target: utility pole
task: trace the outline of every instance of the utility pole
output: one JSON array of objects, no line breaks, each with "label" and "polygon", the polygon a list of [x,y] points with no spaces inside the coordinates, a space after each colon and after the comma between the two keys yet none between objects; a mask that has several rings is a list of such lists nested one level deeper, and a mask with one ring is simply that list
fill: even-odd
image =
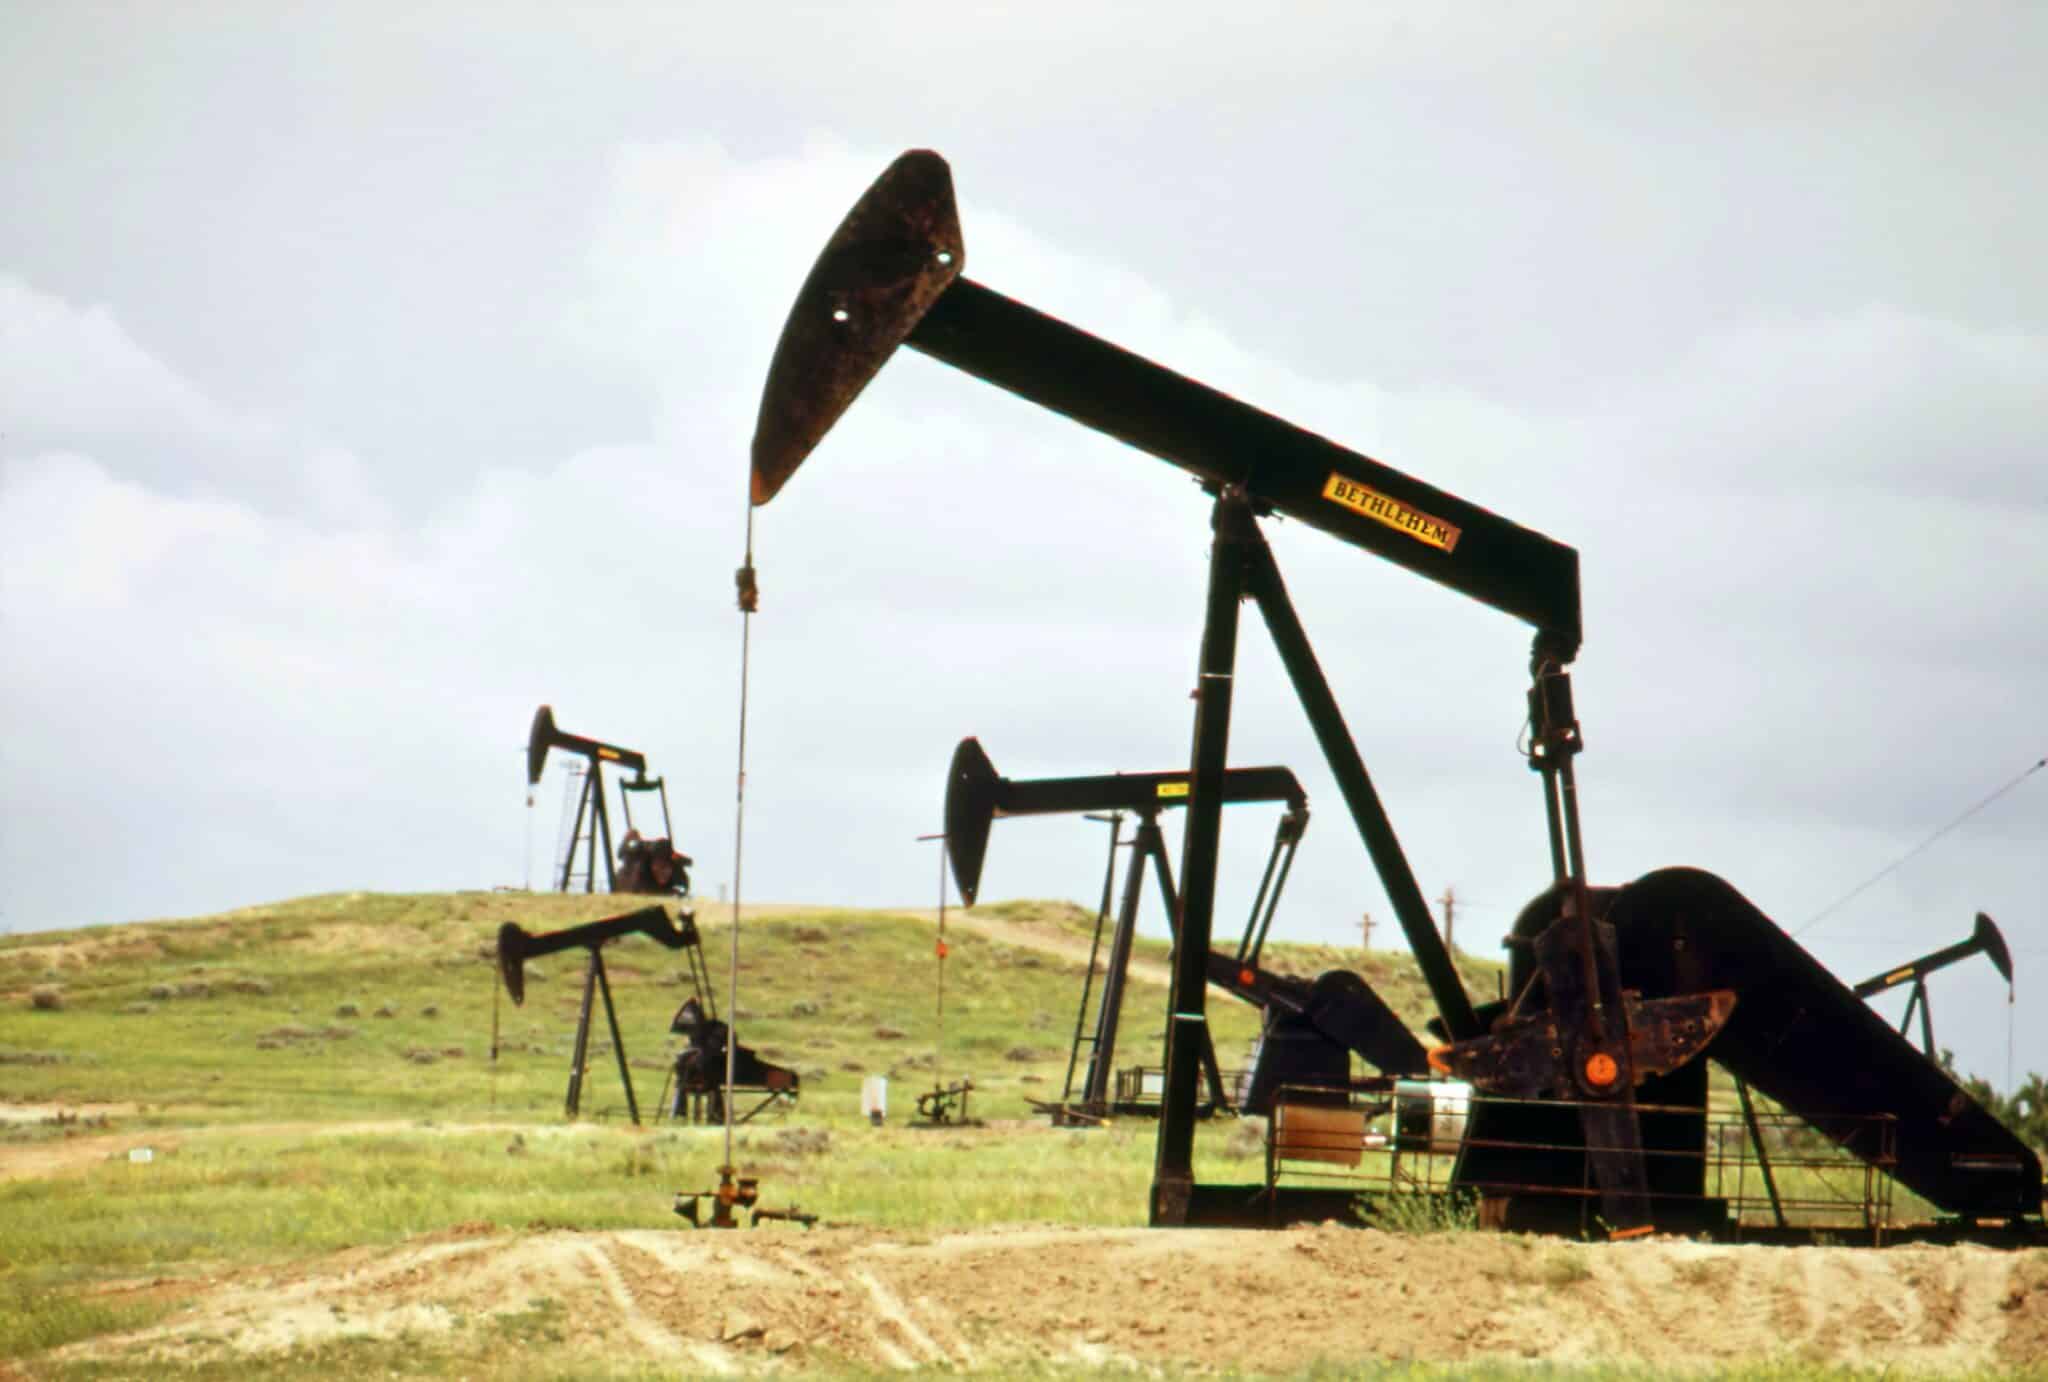
[{"label": "utility pole", "polygon": [[1443,910],[1445,949],[1455,955],[1454,939],[1454,920],[1456,900],[1453,888],[1448,884],[1443,894],[1438,900]]},{"label": "utility pole", "polygon": [[1373,919],[1370,912],[1361,912],[1360,926],[1362,938],[1362,949],[1369,955],[1371,948],[1371,936],[1374,924]]}]

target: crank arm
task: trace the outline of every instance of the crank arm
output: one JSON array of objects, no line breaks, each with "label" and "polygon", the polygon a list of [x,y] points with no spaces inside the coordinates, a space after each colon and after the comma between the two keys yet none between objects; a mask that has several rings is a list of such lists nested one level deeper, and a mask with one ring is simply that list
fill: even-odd
[{"label": "crank arm", "polygon": [[[1487,1036],[1438,1046],[1427,1053],[1431,1070],[1471,1082],[1481,1092],[1516,1098],[1531,1098],[1554,1092],[1566,1098],[1605,1097],[1613,1092],[1620,1064],[1597,1050],[1578,1060],[1576,1034],[1564,1032],[1550,1015],[1540,1014],[1509,1023]],[[1653,1000],[1626,998],[1630,1047],[1636,1082],[1678,1069],[1699,1054],[1727,1022],[1737,1000],[1733,990],[1716,990],[1705,993]]]}]

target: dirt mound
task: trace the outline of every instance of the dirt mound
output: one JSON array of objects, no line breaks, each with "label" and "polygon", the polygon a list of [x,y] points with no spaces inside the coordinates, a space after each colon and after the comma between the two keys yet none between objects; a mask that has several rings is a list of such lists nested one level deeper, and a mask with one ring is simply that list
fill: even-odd
[{"label": "dirt mound", "polygon": [[1041,1361],[1086,1367],[1174,1364],[1288,1370],[1321,1360],[1408,1359],[1453,1363],[1487,1358],[1684,1366],[1779,1359],[1945,1372],[2032,1362],[2048,1333],[2048,1255],[1971,1248],[1803,1249],[1714,1246],[1673,1239],[1595,1246],[1471,1233],[1413,1237],[1333,1226],[1284,1232],[1004,1229],[943,1236],[779,1227],[726,1235],[685,1231],[509,1231],[473,1224],[398,1246],[202,1280],[161,1325],[72,1347],[61,1355],[154,1364],[238,1357],[257,1362],[300,1346],[363,1336],[430,1342],[537,1309],[552,1311],[554,1348],[590,1358],[629,1355],[709,1374],[840,1366],[1000,1368]]}]

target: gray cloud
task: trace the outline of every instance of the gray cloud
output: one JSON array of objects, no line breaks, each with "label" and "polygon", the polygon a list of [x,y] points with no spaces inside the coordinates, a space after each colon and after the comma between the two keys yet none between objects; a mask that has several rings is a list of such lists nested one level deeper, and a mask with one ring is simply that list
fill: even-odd
[{"label": "gray cloud", "polygon": [[[1722,9],[1645,24],[1633,7],[1467,21],[1428,10],[1276,23],[1241,7],[1176,7],[1171,24],[1095,9],[953,16],[904,5],[779,19],[608,11],[568,29],[517,11],[285,12],[223,7],[209,26],[166,25],[149,12],[29,7],[0,92],[0,638],[11,653],[0,691],[0,914],[17,927],[174,913],[320,889],[515,883],[553,838],[554,780],[527,817],[516,762],[531,707],[653,754],[707,893],[729,875],[744,452],[765,360],[802,271],[842,209],[899,146],[930,141],[955,159],[973,276],[1555,535],[1583,552],[1589,641],[1578,674],[1592,864],[1607,879],[1678,861],[1712,867],[1795,925],[2040,753],[2044,647],[2042,210],[2023,177],[2039,125],[2040,17],[1940,24],[1919,8]],[[1186,755],[1207,508],[1185,478],[922,359],[894,362],[757,526],[765,608],[757,624],[747,877],[754,897],[922,902],[946,755],[972,732],[1016,775],[1165,767]],[[1458,885],[1477,949],[1542,880],[1535,784],[1515,756],[1526,631],[1286,523],[1274,544],[1427,891]],[[2041,783],[2008,798],[1812,934],[1821,956],[1852,977],[1996,914],[2023,953],[2047,947]],[[1283,934],[1340,940],[1365,908],[1390,919],[1274,659],[1249,627],[1233,756],[1294,765],[1317,807]],[[989,892],[1093,897],[1100,878],[1095,826],[1004,825]],[[2002,1074],[2003,1031],[1980,974],[1943,1011],[1968,1064]],[[1246,811],[1230,822],[1225,916],[1248,904],[1271,820]],[[112,831],[122,866],[84,879],[64,861]]]}]

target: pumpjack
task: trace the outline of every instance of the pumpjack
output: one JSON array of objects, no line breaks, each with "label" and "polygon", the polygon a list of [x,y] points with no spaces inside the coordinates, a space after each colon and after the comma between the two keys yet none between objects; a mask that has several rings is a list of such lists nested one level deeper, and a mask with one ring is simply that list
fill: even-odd
[{"label": "pumpjack", "polygon": [[[1017,780],[999,775],[977,738],[962,739],[949,768],[945,812],[948,856],[961,897],[971,906],[977,895],[991,824],[997,818],[1079,813],[1111,824],[1109,861],[1061,1099],[1042,1106],[1058,1123],[1094,1124],[1111,1115],[1159,1115],[1159,1102],[1147,1098],[1143,1070],[1117,1072],[1114,1093],[1110,1084],[1130,959],[1147,874],[1153,878],[1171,930],[1178,927],[1178,897],[1159,817],[1188,802],[1189,778],[1185,770]],[[1388,1074],[1421,1074],[1427,1069],[1424,1049],[1358,976],[1335,970],[1311,981],[1262,969],[1260,957],[1310,815],[1306,793],[1289,768],[1270,766],[1226,769],[1221,790],[1225,803],[1284,803],[1261,879],[1234,954],[1211,952],[1209,982],[1260,1008],[1264,1020],[1259,1053],[1247,1083],[1224,1079],[1205,1027],[1200,1055],[1206,1097],[1195,1106],[1198,1117],[1233,1111],[1264,1113],[1280,1087],[1346,1088],[1352,1051]],[[1138,819],[1092,1031],[1088,1025],[1091,991],[1114,882],[1123,816],[1127,811]],[[1074,1079],[1082,1050],[1089,1052],[1077,1095]]]},{"label": "pumpjack", "polygon": [[1907,1035],[1917,1010],[1919,1016],[1923,1050],[1928,1059],[1937,1059],[1926,980],[1932,973],[1983,952],[1998,974],[2011,986],[2013,982],[2012,956],[2000,931],[1988,914],[1977,913],[1972,936],[1856,984],[1852,992],[1865,1000],[1909,982],[1913,985],[1898,1028],[1901,1036]]},{"label": "pumpjack", "polygon": [[728,1059],[732,1065],[730,1091],[736,1103],[742,1095],[753,1100],[742,1113],[735,1108],[734,1123],[745,1123],[770,1106],[795,1104],[802,1083],[798,1072],[761,1058],[753,1049],[733,1039],[728,1024],[718,1018],[708,985],[702,985],[694,996],[684,1001],[671,1021],[670,1033],[686,1037],[686,1045],[676,1056],[671,1074],[673,1096],[664,1091],[669,1117],[696,1123],[722,1123],[726,1118]]},{"label": "pumpjack", "polygon": [[702,949],[692,913],[684,909],[672,923],[665,908],[658,905],[537,936],[508,921],[498,932],[496,955],[500,979],[516,1007],[524,1004],[524,965],[527,960],[569,949],[585,948],[588,955],[565,1104],[566,1117],[579,1117],[594,996],[601,995],[631,1120],[637,1125],[641,1119],[601,951],[605,944],[630,935],[644,935],[671,950]]},{"label": "pumpjack", "polygon": [[[602,855],[609,891],[681,896],[688,896],[691,859],[672,848],[673,830],[663,777],[648,777],[644,753],[558,730],[550,705],[539,706],[530,728],[527,752],[529,790],[540,782],[549,750],[558,749],[586,759],[574,817],[558,872],[557,891],[570,892],[580,845],[585,853],[583,872],[586,893],[594,891],[598,858]],[[632,772],[633,777],[617,782],[626,827],[616,865],[602,769],[606,763]],[[644,838],[632,819],[632,799],[651,793],[658,797],[663,829],[659,838]]]},{"label": "pumpjack", "polygon": [[[1454,1183],[1495,1201],[1495,1223],[1597,1217],[1613,1236],[1702,1227],[1707,1054],[1867,1162],[1857,1131],[1875,1117],[1895,1130],[1885,1169],[1946,1214],[2040,1231],[2041,1160],[1726,881],[1695,869],[1662,869],[1619,887],[1594,887],[1588,875],[1573,763],[1585,745],[1568,671],[1583,642],[1575,549],[1086,333],[963,276],[965,249],[948,164],[934,152],[913,149],[887,168],[842,220],[798,292],[769,367],[752,444],[751,502],[767,505],[898,347],[906,345],[1192,473],[1212,499],[1208,591],[1199,662],[1164,1094],[1149,1207],[1155,1225],[1242,1222],[1249,1188],[1196,1183],[1192,1152],[1240,604],[1255,601],[1434,1000],[1443,1043],[1428,1055],[1434,1067],[1511,1101],[1476,1108]],[[1526,760],[1541,786],[1552,883],[1521,912],[1511,938],[1510,996],[1479,1009],[1461,986],[1386,812],[1300,622],[1260,525],[1273,514],[1295,519],[1532,626]],[[1638,1100],[1675,1113],[1638,1116]]]}]

